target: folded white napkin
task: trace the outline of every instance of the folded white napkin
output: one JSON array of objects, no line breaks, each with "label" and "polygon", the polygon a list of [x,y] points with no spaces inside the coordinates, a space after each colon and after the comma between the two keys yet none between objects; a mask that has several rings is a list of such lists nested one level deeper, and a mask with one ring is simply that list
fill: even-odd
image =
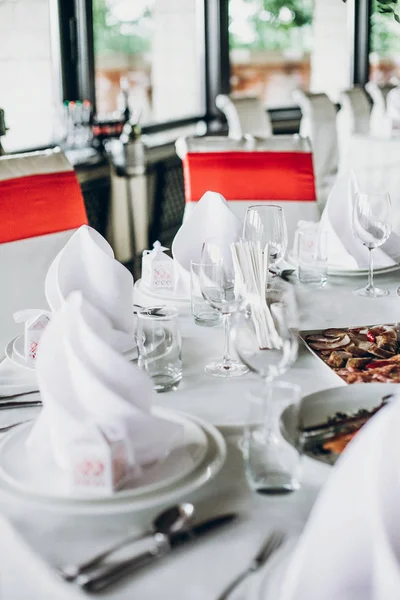
[{"label": "folded white napkin", "polygon": [[[170,450],[177,436],[181,434],[181,427],[153,416],[151,407],[153,388],[150,378],[142,371],[127,361],[112,347],[113,333],[111,320],[88,302],[81,292],[72,292],[55,315],[43,334],[38,354],[36,371],[43,404],[43,409],[27,441],[32,459],[43,468],[48,464],[55,464],[66,471],[71,489],[78,488],[94,494],[100,491],[112,491],[128,478],[140,475],[142,468],[146,465],[164,458]],[[97,472],[81,473],[87,464],[97,465]],[[86,481],[79,479],[85,474]]]},{"label": "folded white napkin", "polygon": [[190,297],[190,261],[200,261],[203,244],[209,238],[213,238],[223,243],[223,258],[231,262],[231,255],[230,244],[238,240],[242,234],[243,224],[232,212],[223,196],[217,192],[207,191],[197,203],[191,214],[184,222],[175,236],[172,246],[172,254],[175,262],[177,282],[175,288],[175,294]]},{"label": "folded white napkin", "polygon": [[133,303],[133,278],[130,272],[119,262],[114,257],[113,250],[106,240],[90,226],[83,225],[75,233],[57,256],[50,267],[45,282],[45,291],[47,300],[52,311],[57,311],[63,304],[71,292],[75,290],[80,290],[85,298],[95,307],[110,318],[114,331],[114,346],[121,351],[132,349],[132,337],[134,328]]},{"label": "folded white napkin", "polygon": [[381,410],[363,429],[350,444],[334,468],[330,478],[321,493],[312,512],[285,577],[286,584],[280,600],[398,600],[400,587],[400,543],[399,514],[400,482],[398,460],[400,453],[400,402],[398,396],[391,404]]},{"label": "folded white napkin", "polygon": [[[337,178],[336,182],[329,195],[328,200],[321,219],[321,225],[328,235],[328,266],[333,268],[351,270],[368,269],[369,251],[354,235],[352,227],[352,215],[353,205],[357,191],[357,183],[354,175],[350,173]],[[375,267],[382,268],[394,265],[400,261],[400,237],[393,232],[387,241],[379,248],[375,248],[373,258]]]}]

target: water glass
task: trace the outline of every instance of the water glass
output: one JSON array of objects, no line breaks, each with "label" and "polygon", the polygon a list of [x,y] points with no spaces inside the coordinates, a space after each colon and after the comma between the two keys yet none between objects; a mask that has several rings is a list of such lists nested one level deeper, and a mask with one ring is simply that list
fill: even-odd
[{"label": "water glass", "polygon": [[211,307],[209,303],[206,302],[201,293],[200,280],[200,274],[201,262],[190,261],[190,275],[191,297],[191,312],[194,318],[196,324],[201,326],[212,327],[219,324],[222,319],[222,315],[215,309]]},{"label": "water glass", "polygon": [[149,307],[140,311],[137,315],[138,319],[137,324],[138,366],[147,372],[154,382],[154,389],[158,392],[164,392],[176,388],[181,380],[182,376],[181,338],[178,321],[178,312],[176,308],[171,307]]},{"label": "water glass", "polygon": [[300,425],[300,390],[299,386],[283,382],[275,382],[250,393],[250,399],[248,419],[245,427],[242,445],[246,476],[251,489],[261,494],[280,494],[294,491],[300,487],[300,439],[299,435]]},{"label": "water glass", "polygon": [[297,249],[295,249],[298,266],[298,278],[300,283],[313,285],[317,287],[323,287],[327,282],[327,232],[321,230],[317,227],[307,227],[299,229],[296,233]]}]

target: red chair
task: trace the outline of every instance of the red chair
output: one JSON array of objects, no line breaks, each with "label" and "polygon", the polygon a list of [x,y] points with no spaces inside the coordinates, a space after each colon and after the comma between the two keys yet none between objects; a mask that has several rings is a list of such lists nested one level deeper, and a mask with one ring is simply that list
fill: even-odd
[{"label": "red chair", "polygon": [[183,161],[186,205],[184,219],[190,214],[195,204],[207,190],[216,191],[223,195],[236,215],[243,219],[247,208],[252,204],[267,203],[283,206],[288,228],[289,244],[291,244],[298,220],[306,220],[319,221],[320,215],[316,200],[315,183],[312,154],[307,140],[296,137],[280,136],[266,140],[254,140],[252,145],[247,142],[237,142],[235,148],[229,141],[226,151],[222,149],[224,145],[220,137],[218,146],[210,137],[210,149],[207,148],[207,138],[181,140],[177,141],[177,151]]},{"label": "red chair", "polygon": [[62,152],[57,149],[46,151],[0,157],[0,279],[3,292],[0,307],[0,357],[5,343],[14,335],[18,333],[20,328],[13,321],[13,312],[25,308],[48,308],[44,293],[44,282],[47,271],[52,261],[74,232],[83,224],[87,224],[87,218],[83,199],[79,184],[73,169]]},{"label": "red chair", "polygon": [[0,209],[1,213],[0,228],[0,243],[12,242],[18,240],[75,229],[81,225],[87,223],[87,218],[83,198],[75,172],[67,160],[64,154],[58,150],[9,156],[0,158]]}]

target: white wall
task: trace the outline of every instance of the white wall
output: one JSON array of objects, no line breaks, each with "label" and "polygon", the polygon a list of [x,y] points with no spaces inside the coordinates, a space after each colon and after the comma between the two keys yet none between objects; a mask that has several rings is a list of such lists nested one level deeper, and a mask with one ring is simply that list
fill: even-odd
[{"label": "white wall", "polygon": [[51,60],[49,0],[0,0],[0,107],[5,110],[6,123],[10,130],[4,138],[5,151],[45,145],[52,141],[53,135],[54,112],[57,108],[56,101],[58,95],[55,90],[57,83],[54,79]]},{"label": "white wall", "polygon": [[158,121],[177,119],[201,113],[203,109],[201,99],[203,92],[202,67],[199,54],[203,49],[197,42],[197,34],[196,11],[197,0],[156,0],[153,10],[154,33],[152,41],[152,68],[153,102],[153,120]]},{"label": "white wall", "polygon": [[344,3],[340,0],[315,0],[313,23],[314,46],[311,58],[311,78],[310,91],[315,92],[326,92],[333,102],[338,101],[340,92],[351,86],[352,38],[348,24],[351,7],[351,2]]}]

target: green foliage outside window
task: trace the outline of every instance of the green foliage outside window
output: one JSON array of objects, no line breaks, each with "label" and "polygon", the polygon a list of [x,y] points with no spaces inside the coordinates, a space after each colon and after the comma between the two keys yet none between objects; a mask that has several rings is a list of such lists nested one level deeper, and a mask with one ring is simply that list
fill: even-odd
[{"label": "green foliage outside window", "polygon": [[121,21],[114,14],[107,0],[93,0],[93,23],[95,52],[99,55],[104,55],[118,53],[126,55],[132,55],[146,53],[151,49],[151,12],[149,8],[145,9],[138,19]]},{"label": "green foliage outside window", "polygon": [[253,50],[281,51],[288,50],[299,53],[309,52],[311,48],[312,33],[311,29],[313,12],[313,0],[230,0],[230,48],[247,48]]},{"label": "green foliage outside window", "polygon": [[382,0],[374,0],[371,21],[371,50],[377,53],[379,57],[391,57],[400,53],[400,43],[399,26],[397,22],[397,14],[387,10],[390,6],[386,4],[382,4]]}]

